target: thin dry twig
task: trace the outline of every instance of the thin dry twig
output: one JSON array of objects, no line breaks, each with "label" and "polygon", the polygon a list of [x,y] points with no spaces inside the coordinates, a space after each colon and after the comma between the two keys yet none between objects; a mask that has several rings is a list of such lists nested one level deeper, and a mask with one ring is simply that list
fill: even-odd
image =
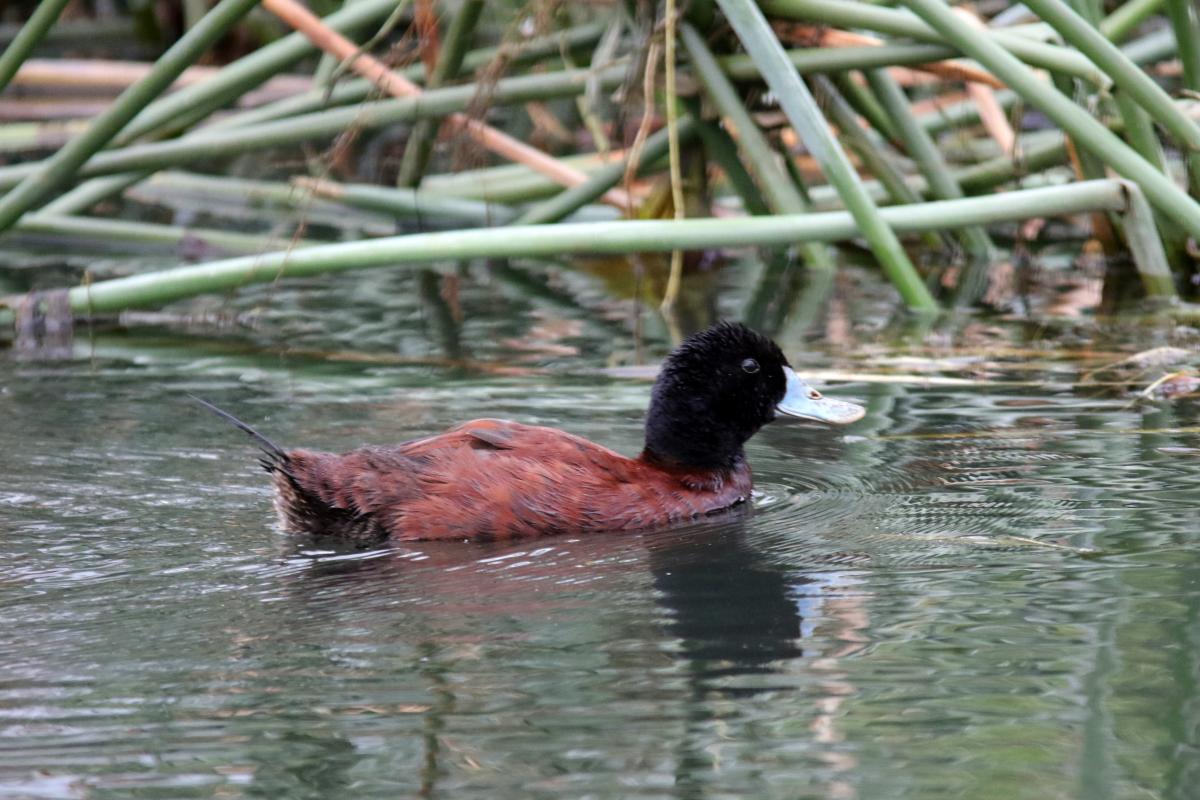
[{"label": "thin dry twig", "polygon": [[[985,130],[997,143],[1004,154],[1012,156],[1016,145],[1016,135],[1001,104],[998,100],[992,87],[979,82],[968,82],[967,91],[979,111],[980,119]],[[978,30],[986,30],[988,26],[972,11],[962,7],[958,7],[953,10]]]},{"label": "thin dry twig", "polygon": [[1181,396],[1187,396],[1194,393],[1192,386],[1196,378],[1195,374],[1190,370],[1183,370],[1166,374],[1154,381],[1139,393],[1139,399],[1149,399],[1155,396],[1155,392],[1165,385],[1176,383],[1184,383],[1183,390],[1177,392]]},{"label": "thin dry twig", "polygon": [[[307,37],[322,50],[341,60],[348,60],[352,69],[395,97],[416,97],[423,93],[419,86],[397,73],[369,54],[361,53],[354,43],[329,28],[318,18],[294,0],[264,0],[263,6]],[[589,180],[586,174],[553,158],[549,155],[460,112],[448,116],[449,124],[464,131],[483,147],[507,159],[521,163],[567,187],[576,186]],[[611,189],[604,197],[605,201],[619,208],[625,208],[631,203],[626,193],[619,189]]]},{"label": "thin dry twig", "polygon": [[[678,119],[676,77],[676,13],[675,0],[666,0],[665,21],[665,97],[669,145],[669,168],[674,219],[681,220],[685,218],[680,147],[678,132]],[[673,308],[680,290],[682,279],[683,251],[674,249],[671,253],[670,274],[661,305],[662,311],[669,315]]]},{"label": "thin dry twig", "polygon": [[634,210],[630,188],[637,171],[637,166],[641,161],[641,154],[654,119],[654,88],[659,46],[657,40],[651,39],[647,52],[643,89],[643,114],[633,142],[628,149],[629,155],[623,181],[626,187],[626,195],[629,199],[623,209],[628,217],[633,218]]},{"label": "thin dry twig", "polygon": [[[929,73],[948,80],[959,80],[981,84],[999,89],[1006,88],[1005,84],[993,75],[981,69],[956,61],[941,61],[926,64],[914,65],[910,69]],[[886,45],[885,41],[877,37],[829,28],[821,28],[815,37],[808,37],[814,42],[814,46],[836,48],[869,46],[874,47]],[[794,26],[802,29],[812,26]]]}]

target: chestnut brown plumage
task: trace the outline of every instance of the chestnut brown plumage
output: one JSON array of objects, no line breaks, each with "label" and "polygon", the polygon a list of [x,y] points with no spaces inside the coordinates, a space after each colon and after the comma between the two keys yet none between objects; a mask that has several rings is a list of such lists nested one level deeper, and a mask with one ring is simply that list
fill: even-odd
[{"label": "chestnut brown plumage", "polygon": [[753,481],[743,450],[745,441],[779,413],[842,424],[862,417],[861,407],[825,398],[799,381],[772,341],[738,324],[721,323],[687,338],[666,360],[654,387],[646,424],[646,446],[638,458],[628,458],[592,442],[560,430],[495,419],[472,420],[442,434],[391,446],[367,446],[342,454],[280,448],[247,425],[205,401],[199,401],[256,439],[264,453],[260,463],[272,474],[276,491],[275,506],[283,527],[290,532],[337,536],[361,540],[505,539],[535,535],[647,529],[723,511],[748,500]]}]

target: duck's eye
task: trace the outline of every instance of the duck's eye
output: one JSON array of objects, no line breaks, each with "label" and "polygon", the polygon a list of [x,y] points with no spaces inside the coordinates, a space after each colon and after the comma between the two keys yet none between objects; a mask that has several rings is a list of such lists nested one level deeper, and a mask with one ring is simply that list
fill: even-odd
[{"label": "duck's eye", "polygon": [[810,389],[808,394],[808,398],[812,400],[819,400],[823,397],[820,392],[814,389]]},{"label": "duck's eye", "polygon": [[754,374],[760,371],[759,363],[754,358],[746,358],[741,364],[741,368],[748,374]]}]

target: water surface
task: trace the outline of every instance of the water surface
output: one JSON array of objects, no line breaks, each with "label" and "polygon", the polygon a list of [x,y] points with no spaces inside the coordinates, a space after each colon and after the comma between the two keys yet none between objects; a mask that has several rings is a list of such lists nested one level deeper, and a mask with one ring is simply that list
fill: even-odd
[{"label": "water surface", "polygon": [[[662,356],[667,335],[652,324],[639,344],[625,315],[596,277],[528,271],[523,292],[476,266],[447,305],[443,278],[391,275],[253,289],[221,304],[231,314],[257,314],[256,329],[80,331],[71,360],[31,360],[0,354],[0,797],[117,797],[1191,798],[1200,780],[1200,524],[1200,426],[1195,402],[1132,404],[1125,388],[1077,385],[1096,365],[1176,335],[1125,330],[1108,341],[1099,326],[1046,328],[992,320],[953,327],[932,350],[826,317],[779,334],[799,370],[922,374],[938,381],[833,382],[830,392],[867,403],[868,417],[845,431],[776,423],[749,445],[759,491],[749,511],[659,533],[545,539],[501,545],[449,543],[361,551],[284,537],[274,530],[268,485],[245,438],[185,402],[189,391],[228,407],[283,443],[332,449],[417,437],[481,415],[554,425],[633,454],[649,383],[604,370]],[[732,293],[711,310],[738,316]]]}]

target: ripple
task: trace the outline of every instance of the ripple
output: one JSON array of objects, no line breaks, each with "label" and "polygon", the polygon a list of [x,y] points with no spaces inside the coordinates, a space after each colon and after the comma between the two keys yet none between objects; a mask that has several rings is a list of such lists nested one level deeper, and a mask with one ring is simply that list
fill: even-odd
[{"label": "ripple", "polygon": [[[1123,796],[1172,794],[1160,779],[1187,748],[1186,725],[1163,725],[1194,704],[1184,676],[1194,663],[1197,592],[1195,504],[1200,476],[1188,407],[1140,413],[1108,400],[1073,400],[1065,388],[885,387],[870,390],[872,414],[847,434],[802,426],[770,426],[747,447],[758,485],[750,507],[663,531],[490,544],[434,543],[361,550],[278,536],[272,527],[267,488],[241,441],[162,403],[164,385],[229,396],[261,409],[270,429],[322,447],[407,437],[489,410],[568,428],[631,453],[638,445],[645,385],[538,379],[429,379],[430,373],[309,371],[225,353],[208,374],[193,350],[182,362],[165,355],[138,369],[113,361],[12,381],[14,422],[0,431],[8,455],[4,485],[0,714],[0,793],[21,796],[376,796],[535,797],[693,794],[719,796],[871,796],[881,787],[914,797],[1077,792],[1080,732],[1103,726],[1114,790]],[[415,333],[381,314],[363,330],[400,351]],[[1022,764],[1017,777],[988,766]],[[1103,551],[1088,558],[1058,544]]]}]

